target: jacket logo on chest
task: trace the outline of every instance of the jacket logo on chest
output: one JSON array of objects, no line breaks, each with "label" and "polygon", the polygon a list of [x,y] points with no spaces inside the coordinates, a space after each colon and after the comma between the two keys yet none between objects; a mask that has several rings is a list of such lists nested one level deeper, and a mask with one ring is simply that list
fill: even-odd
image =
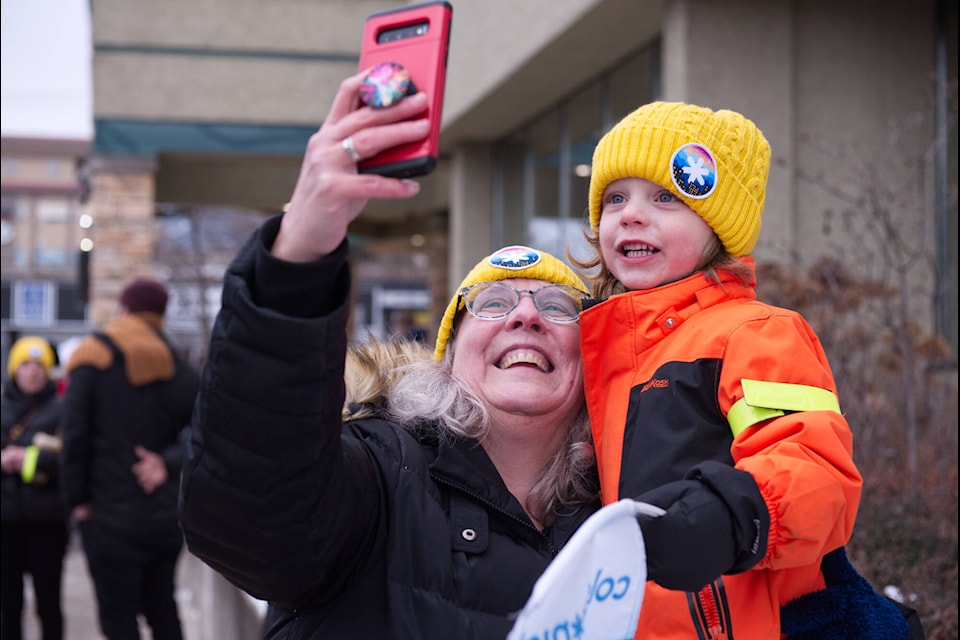
[{"label": "jacket logo on chest", "polygon": [[640,389],[640,393],[645,392],[652,388],[656,388],[661,389],[669,387],[669,379],[658,379],[654,378],[648,382]]}]

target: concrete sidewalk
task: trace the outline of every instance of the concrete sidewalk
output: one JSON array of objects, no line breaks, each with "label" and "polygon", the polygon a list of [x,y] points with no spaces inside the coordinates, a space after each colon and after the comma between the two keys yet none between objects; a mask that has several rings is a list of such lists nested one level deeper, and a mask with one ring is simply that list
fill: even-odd
[{"label": "concrete sidewalk", "polygon": [[[62,591],[62,601],[65,631],[64,640],[104,640],[98,625],[96,600],[79,536],[75,531],[71,537],[64,563]],[[185,640],[208,640],[202,636],[200,611],[196,604],[187,566],[192,562],[200,562],[185,552],[181,555],[176,596]],[[40,640],[39,624],[34,614],[32,587],[27,580],[24,608],[24,640]],[[142,638],[148,640],[151,636],[147,628],[142,627]]]}]

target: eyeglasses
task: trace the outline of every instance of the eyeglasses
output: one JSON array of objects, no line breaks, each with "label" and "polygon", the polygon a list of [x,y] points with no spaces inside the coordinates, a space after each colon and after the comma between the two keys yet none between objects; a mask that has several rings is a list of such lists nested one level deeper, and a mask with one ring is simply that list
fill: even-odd
[{"label": "eyeglasses", "polygon": [[547,285],[536,290],[519,290],[502,282],[485,282],[462,288],[459,293],[465,304],[467,310],[474,316],[483,320],[494,320],[504,318],[516,309],[523,294],[529,294],[542,317],[554,323],[569,323],[576,322],[583,305],[584,293],[571,286],[556,284]]}]

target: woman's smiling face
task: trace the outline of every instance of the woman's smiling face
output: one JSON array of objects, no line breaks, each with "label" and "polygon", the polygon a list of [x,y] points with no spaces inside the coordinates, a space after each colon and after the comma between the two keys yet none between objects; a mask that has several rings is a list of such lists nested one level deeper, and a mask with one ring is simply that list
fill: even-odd
[{"label": "woman's smiling face", "polygon": [[[464,312],[456,333],[452,370],[489,408],[517,415],[553,415],[570,418],[583,404],[582,372],[579,345],[579,324],[575,322],[563,324],[543,319],[530,294],[524,293],[515,309],[503,318],[492,320],[481,319]],[[537,290],[553,283],[529,279],[509,279],[501,281],[519,290]]]}]

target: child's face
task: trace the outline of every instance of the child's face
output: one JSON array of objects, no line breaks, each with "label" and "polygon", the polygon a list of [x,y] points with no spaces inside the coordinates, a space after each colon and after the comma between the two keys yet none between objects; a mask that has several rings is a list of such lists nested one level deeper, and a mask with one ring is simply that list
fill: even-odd
[{"label": "child's face", "polygon": [[629,289],[634,290],[651,288],[689,276],[696,268],[714,233],[710,226],[695,212],[671,191],[653,182],[639,178],[622,178],[611,183],[604,189],[599,227],[600,248],[604,263],[613,275]]}]

